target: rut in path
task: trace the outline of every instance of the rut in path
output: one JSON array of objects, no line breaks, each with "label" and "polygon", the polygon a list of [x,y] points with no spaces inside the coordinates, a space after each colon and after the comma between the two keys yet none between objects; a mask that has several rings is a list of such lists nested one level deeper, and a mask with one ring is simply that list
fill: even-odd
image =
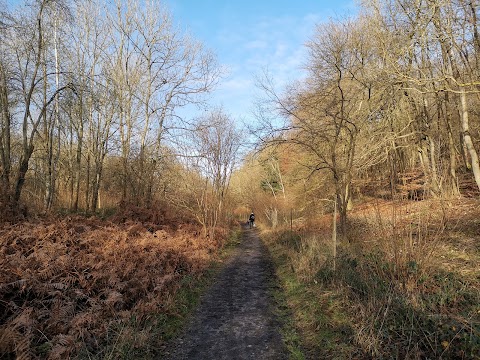
[{"label": "rut in path", "polygon": [[202,298],[199,306],[186,330],[172,345],[163,358],[170,359],[287,359],[286,349],[279,332],[280,324],[274,314],[274,308],[275,304],[271,292],[274,282],[274,270],[267,250],[254,230],[244,227],[242,241],[236,249],[212,286]]}]

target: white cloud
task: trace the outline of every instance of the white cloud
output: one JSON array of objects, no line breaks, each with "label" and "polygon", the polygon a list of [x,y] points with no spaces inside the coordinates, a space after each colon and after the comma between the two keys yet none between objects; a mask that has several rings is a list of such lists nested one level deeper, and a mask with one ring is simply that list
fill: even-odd
[{"label": "white cloud", "polygon": [[248,90],[252,85],[252,80],[248,77],[246,77],[240,74],[240,76],[238,75],[234,77],[232,77],[227,80],[222,82],[219,86],[219,92],[233,92],[248,91]]},{"label": "white cloud", "polygon": [[243,46],[247,49],[263,49],[267,47],[268,46],[268,42],[264,40],[254,40],[249,42],[248,42]]},{"label": "white cloud", "polygon": [[212,104],[221,105],[235,118],[246,117],[251,117],[250,112],[255,100],[256,91],[254,78],[260,75],[266,68],[274,79],[279,91],[289,83],[305,77],[304,65],[306,61],[307,50],[304,45],[314,33],[314,24],[326,19],[326,15],[310,13],[300,17],[291,16],[271,17],[264,16],[251,22],[243,20],[233,21],[228,24],[228,28],[224,27],[217,32],[216,42],[218,42],[219,58],[230,70],[230,75],[222,81],[217,90],[213,93]]}]

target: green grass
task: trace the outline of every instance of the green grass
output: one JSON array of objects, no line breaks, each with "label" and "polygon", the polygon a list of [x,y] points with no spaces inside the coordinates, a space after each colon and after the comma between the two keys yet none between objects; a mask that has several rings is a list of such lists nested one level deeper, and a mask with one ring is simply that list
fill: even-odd
[{"label": "green grass", "polygon": [[277,300],[281,305],[281,317],[283,321],[283,336],[292,360],[311,359],[343,359],[350,358],[358,351],[351,341],[352,331],[348,322],[348,315],[342,311],[341,296],[334,292],[328,291],[320,286],[317,281],[307,282],[301,281],[295,272],[290,259],[291,252],[298,252],[298,236],[294,236],[290,239],[288,233],[280,235],[279,242],[271,239],[265,241],[269,249],[275,264],[277,276],[283,291],[278,291]]},{"label": "green grass", "polygon": [[274,278],[275,283],[272,289],[272,294],[277,305],[276,310],[276,315],[279,319],[281,323],[281,335],[288,351],[290,360],[305,360],[304,351],[302,344],[301,337],[295,326],[292,312],[288,304],[288,300],[283,287],[279,284],[280,278]]}]

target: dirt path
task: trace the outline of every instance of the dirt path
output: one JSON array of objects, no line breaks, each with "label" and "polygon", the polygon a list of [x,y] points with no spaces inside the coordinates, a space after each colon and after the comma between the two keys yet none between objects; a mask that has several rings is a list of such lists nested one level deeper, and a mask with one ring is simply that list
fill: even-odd
[{"label": "dirt path", "polygon": [[287,359],[286,350],[279,332],[280,324],[273,313],[274,301],[270,291],[274,285],[273,267],[266,248],[254,230],[244,228],[242,242],[236,249],[215,282],[202,299],[198,308],[184,334],[173,343],[163,358],[171,359]]}]

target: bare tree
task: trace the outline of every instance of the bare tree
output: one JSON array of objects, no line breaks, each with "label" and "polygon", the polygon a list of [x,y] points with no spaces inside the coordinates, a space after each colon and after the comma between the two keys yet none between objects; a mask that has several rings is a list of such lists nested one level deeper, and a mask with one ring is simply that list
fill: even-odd
[{"label": "bare tree", "polygon": [[[383,2],[375,1],[364,2],[376,15],[375,21],[385,34],[384,38],[390,37],[397,43],[385,42],[383,47],[389,70],[406,95],[412,108],[408,111],[413,115],[412,125],[417,139],[421,162],[428,186],[433,193],[438,195],[449,192],[455,195],[459,193],[457,173],[457,153],[461,151],[467,168],[471,168],[478,188],[478,157],[469,127],[469,97],[478,92],[476,63],[477,59],[477,26],[475,21],[478,4],[470,1],[413,1],[404,0]],[[448,144],[448,166],[442,166],[443,159],[439,152],[442,144]],[[442,168],[447,169],[446,173],[450,184],[446,191],[442,189],[443,175],[438,171]]]},{"label": "bare tree", "polygon": [[[179,127],[174,123],[180,120],[175,114],[176,109],[185,105],[203,101],[203,95],[210,91],[218,79],[219,70],[213,55],[204,49],[202,45],[181,32],[173,26],[169,13],[159,1],[147,2],[139,1],[129,2],[127,7],[123,1],[116,1],[117,17],[111,19],[112,27],[116,30],[120,41],[116,51],[116,65],[112,69],[111,79],[115,79],[118,96],[122,99],[120,105],[120,132],[124,165],[124,181],[123,197],[127,196],[127,187],[130,183],[130,189],[135,198],[146,200],[152,197],[150,191],[152,184],[147,183],[155,169],[151,167],[155,162],[146,163],[146,147],[152,148],[154,152],[148,155],[155,157],[159,156],[166,127]],[[138,161],[129,164],[133,142],[137,143],[136,156]],[[167,120],[173,120],[172,124],[167,124]],[[134,165],[132,173],[130,165]]]},{"label": "bare tree", "polygon": [[[110,103],[104,100],[109,94],[105,87],[106,82],[102,66],[103,57],[112,40],[110,31],[107,27],[105,19],[101,15],[100,5],[92,1],[80,3],[75,7],[75,15],[76,23],[72,25],[70,32],[71,36],[70,42],[72,47],[71,55],[68,60],[69,74],[71,81],[76,84],[77,92],[71,103],[66,106],[69,110],[70,117],[69,121],[71,169],[70,200],[72,210],[78,211],[83,177],[85,179],[84,186],[86,208],[90,208],[90,184],[91,158],[96,156],[94,149],[97,143],[105,142],[105,138],[95,132],[95,119],[98,119],[97,112],[101,110],[102,105]],[[86,173],[81,172],[85,167]],[[110,96],[109,101],[113,101]]]},{"label": "bare tree", "polygon": [[[362,128],[372,129],[372,120],[378,112],[378,103],[382,101],[381,92],[376,87],[378,80],[371,70],[378,65],[377,60],[368,47],[368,38],[362,37],[366,22],[355,23],[348,21],[339,24],[329,23],[318,27],[314,38],[308,43],[309,53],[309,61],[307,66],[310,76],[305,85],[295,85],[286,89],[284,97],[277,94],[267,80],[260,84],[267,96],[273,110],[284,116],[289,122],[282,128],[267,126],[270,131],[270,137],[266,139],[268,144],[287,142],[301,148],[310,155],[304,166],[309,167],[312,174],[318,171],[328,171],[332,177],[339,208],[342,232],[346,234],[347,222],[347,211],[351,205],[352,190],[351,183],[356,170],[363,165],[357,159],[370,161],[373,153],[379,153],[376,148],[362,149],[362,156],[357,156],[357,137]],[[378,137],[371,130],[373,136]]]},{"label": "bare tree", "polygon": [[230,178],[234,167],[238,160],[238,155],[240,147],[240,132],[235,128],[233,120],[221,110],[213,110],[207,115],[200,118],[191,133],[191,142],[189,148],[188,162],[195,175],[187,184],[195,183],[194,190],[190,196],[195,200],[182,199],[183,203],[204,227],[205,235],[215,236],[215,231],[219,221],[224,220],[224,207],[228,192]]},{"label": "bare tree", "polygon": [[[12,161],[11,147],[12,117],[11,110],[13,107],[11,103],[14,101],[12,93],[12,86],[10,82],[11,73],[10,64],[11,58],[10,60],[4,46],[0,44],[0,104],[1,108],[0,119],[0,154],[1,180],[0,200],[4,200],[6,203],[10,202]],[[0,31],[3,37],[6,30],[4,24],[1,24]]]},{"label": "bare tree", "polygon": [[71,84],[59,85],[48,93],[40,91],[43,79],[51,74],[45,71],[41,75],[45,42],[44,37],[47,8],[61,2],[44,0],[36,2],[32,8],[32,13],[18,14],[12,19],[4,38],[4,46],[12,55],[16,62],[10,65],[12,72],[11,82],[16,82],[21,92],[21,98],[18,105],[18,109],[23,112],[23,118],[21,122],[22,136],[22,152],[19,159],[13,195],[13,200],[15,204],[19,202],[29,164],[35,145],[35,140],[41,122],[45,117],[50,106],[64,89],[71,88]]}]

